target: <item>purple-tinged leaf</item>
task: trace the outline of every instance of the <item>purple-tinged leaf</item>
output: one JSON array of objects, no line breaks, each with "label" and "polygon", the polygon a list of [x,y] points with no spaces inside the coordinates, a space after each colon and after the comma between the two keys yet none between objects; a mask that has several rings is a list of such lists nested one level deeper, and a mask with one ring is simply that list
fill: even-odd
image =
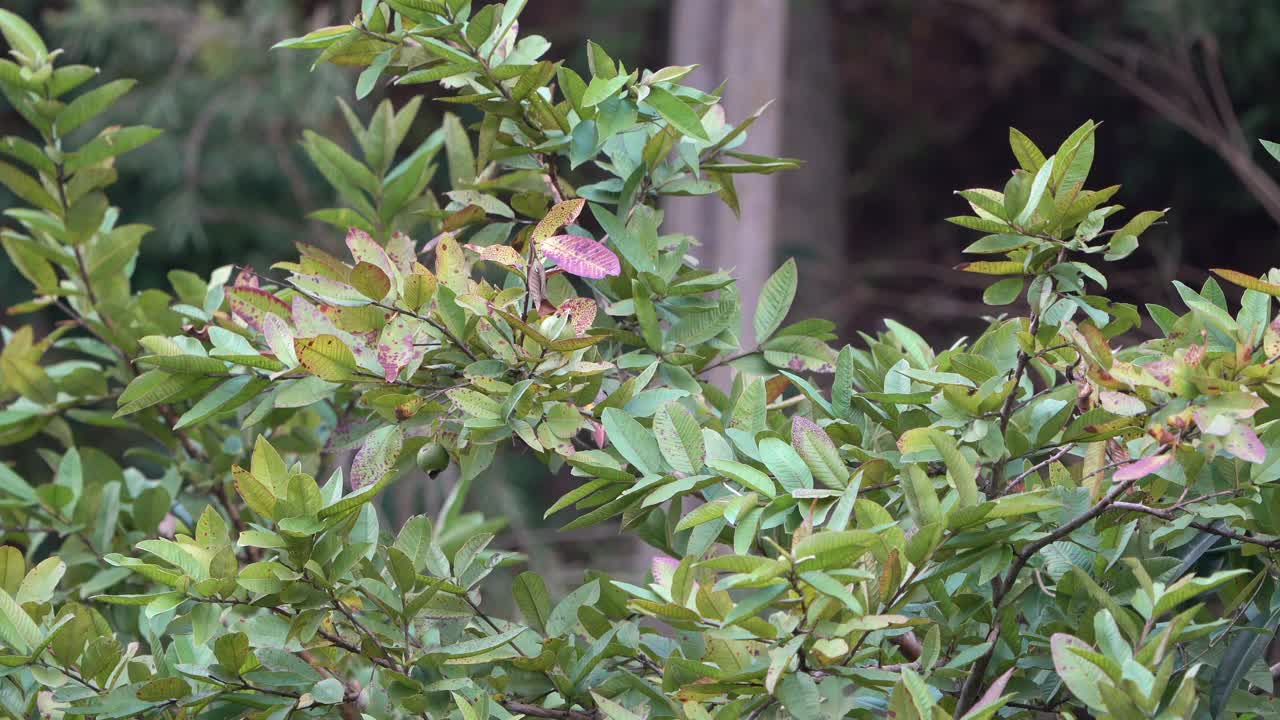
[{"label": "purple-tinged leaf", "polygon": [[311,337],[322,334],[337,334],[341,332],[328,316],[316,306],[300,296],[296,295],[292,298],[291,318],[298,337]]},{"label": "purple-tinged leaf", "polygon": [[266,316],[263,323],[263,332],[268,346],[279,361],[284,364],[286,368],[292,368],[298,366],[298,360],[295,353],[293,333],[285,319],[278,315],[271,313]]},{"label": "purple-tinged leaf", "polygon": [[1174,459],[1172,453],[1142,458],[1126,465],[1116,471],[1113,477],[1114,481],[1121,482],[1140,479],[1157,472]]},{"label": "purple-tinged leaf", "polygon": [[351,474],[351,482],[353,490],[357,490],[377,482],[392,470],[401,450],[403,442],[403,432],[399,426],[387,426],[370,433],[353,459]]},{"label": "purple-tinged leaf", "polygon": [[653,557],[651,564],[651,570],[655,584],[665,588],[670,588],[676,570],[679,566],[679,561],[665,556]]},{"label": "purple-tinged leaf", "polygon": [[1010,668],[993,682],[986,691],[960,720],[965,720],[975,717],[985,710],[989,710],[998,703],[1003,706],[1001,696],[1008,682],[1016,668]]},{"label": "purple-tinged leaf", "polygon": [[392,234],[386,246],[386,252],[395,268],[404,276],[410,275],[413,271],[413,265],[417,258],[415,242],[407,234],[397,231]]},{"label": "purple-tinged leaf", "polygon": [[1203,435],[1226,436],[1234,426],[1232,418],[1224,414],[1216,414],[1200,407],[1193,412],[1193,419]]},{"label": "purple-tinged leaf", "polygon": [[308,294],[319,298],[333,305],[348,306],[357,306],[368,305],[370,301],[359,290],[347,283],[320,276],[296,273],[290,277],[290,283],[298,289]]},{"label": "purple-tinged leaf", "polygon": [[252,287],[242,286],[226,289],[226,295],[232,313],[258,332],[263,332],[263,323],[267,314],[275,314],[286,318],[290,312],[290,308],[284,301],[267,291]]},{"label": "purple-tinged leaf", "polygon": [[1259,464],[1265,461],[1267,453],[1266,448],[1257,436],[1253,429],[1243,424],[1236,424],[1224,439],[1224,446],[1226,450],[1236,457],[1247,462]]},{"label": "purple-tinged leaf", "polygon": [[792,426],[791,441],[793,448],[799,451],[805,443],[807,433],[811,435],[812,439],[832,448],[836,447],[824,429],[811,419],[797,414],[792,419]]},{"label": "purple-tinged leaf", "polygon": [[604,245],[594,240],[584,237],[572,235],[559,235],[546,238],[541,244],[542,252],[568,273],[583,277],[595,279],[619,275],[621,270],[619,258]]},{"label": "purple-tinged leaf", "polygon": [[251,266],[246,266],[238,273],[233,283],[233,287],[246,287],[255,289],[259,288],[259,278],[257,274]]},{"label": "purple-tinged leaf", "polygon": [[555,311],[555,315],[559,316],[570,315],[577,337],[582,337],[592,325],[598,312],[598,307],[595,301],[589,298],[574,297],[564,301]]},{"label": "purple-tinged leaf", "polygon": [[347,245],[354,259],[358,262],[366,262],[376,266],[380,269],[391,279],[397,276],[395,264],[385,249],[380,245],[366,232],[357,228],[350,228],[346,240]]},{"label": "purple-tinged leaf", "polygon": [[395,381],[401,370],[421,359],[425,350],[414,345],[415,327],[405,315],[396,315],[382,330],[377,347],[378,361],[385,373],[385,378],[388,383]]},{"label": "purple-tinged leaf", "polygon": [[293,299],[292,318],[296,338],[306,338],[321,335],[333,335],[343,340],[355,355],[359,367],[376,373],[380,368],[374,348],[367,344],[364,339],[342,329],[335,323],[332,316],[300,296],[295,295]]},{"label": "purple-tinged leaf", "polygon": [[807,417],[797,415],[792,418],[792,431],[791,442],[794,449],[800,456],[815,478],[825,486],[832,489],[842,489],[848,484],[849,472],[832,440],[822,427]]}]

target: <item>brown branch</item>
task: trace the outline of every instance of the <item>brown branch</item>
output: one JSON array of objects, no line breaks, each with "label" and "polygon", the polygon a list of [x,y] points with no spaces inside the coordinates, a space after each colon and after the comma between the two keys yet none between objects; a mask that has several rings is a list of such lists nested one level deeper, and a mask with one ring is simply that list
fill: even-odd
[{"label": "brown branch", "polygon": [[[1135,478],[1117,484],[1095,505],[1043,537],[1027,544],[1016,554],[1010,569],[1002,581],[996,580],[992,603],[993,613],[991,627],[986,640],[991,643],[987,652],[974,663],[961,688],[955,714],[959,716],[970,710],[980,693],[987,668],[997,649],[1001,627],[998,618],[998,614],[1021,572],[1032,557],[1045,547],[1064,538],[1110,509],[1140,478]],[[1101,473],[1121,463],[1113,463],[1090,473],[1088,477]]]},{"label": "brown branch", "polygon": [[1074,448],[1074,443],[1068,443],[1057,450],[1046,459],[1034,465],[1022,473],[1007,485],[1006,492],[1012,492],[1021,485],[1022,482],[1032,474],[1050,465],[1054,462],[1059,460]]},{"label": "brown branch", "polygon": [[598,720],[601,716],[598,711],[593,710],[585,712],[566,709],[551,709],[528,703],[513,701],[504,701],[500,704],[510,712],[521,714],[531,717],[561,720]]},{"label": "brown branch", "polygon": [[[1237,143],[1235,136],[1243,131],[1232,127],[1219,128],[1208,125],[1191,111],[1174,101],[1169,93],[1162,92],[1103,54],[1073,39],[1048,22],[1027,13],[1009,13],[1007,7],[989,0],[950,0],[957,4],[983,12],[995,19],[1002,20],[1015,29],[1020,28],[1098,73],[1194,137],[1218,155],[1258,201],[1275,222],[1280,223],[1280,185],[1254,162],[1247,150]],[[1235,117],[1233,110],[1229,116],[1218,120],[1224,124]]]},{"label": "brown branch", "polygon": [[[1223,528],[1193,520],[1188,526],[1203,532],[1249,544],[1257,545],[1271,550],[1280,549],[1280,539],[1264,540]],[[1177,519],[1174,510],[1182,507],[1164,509],[1152,507],[1138,503],[1117,502],[1112,505],[1115,510],[1128,511],[1147,514],[1168,521],[1173,521]]]}]

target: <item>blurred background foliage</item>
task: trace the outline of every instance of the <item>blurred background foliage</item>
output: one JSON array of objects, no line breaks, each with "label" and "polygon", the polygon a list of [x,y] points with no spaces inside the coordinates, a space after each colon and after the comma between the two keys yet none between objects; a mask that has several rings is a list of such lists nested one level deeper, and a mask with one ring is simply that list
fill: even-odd
[{"label": "blurred background foliage", "polygon": [[[736,92],[774,97],[775,146],[747,148],[803,158],[807,167],[763,186],[777,202],[742,204],[765,212],[734,224],[707,225],[673,207],[673,228],[703,235],[706,258],[773,267],[785,255],[799,259],[802,279],[795,315],[832,318],[844,342],[892,317],[939,341],[979,328],[981,278],[952,272],[967,235],[938,215],[955,187],[969,187],[1010,168],[997,166],[1010,124],[1050,144],[1090,117],[1103,122],[1096,177],[1123,184],[1135,207],[1173,207],[1169,220],[1111,277],[1117,300],[1167,302],[1172,278],[1199,285],[1209,264],[1261,271],[1280,264],[1280,193],[1275,166],[1256,139],[1280,139],[1280,4],[1243,0],[536,0],[523,14],[525,30],[545,35],[580,70],[586,69],[585,40],[596,39],[630,67],[704,62],[699,81],[709,90],[722,82],[715,59],[735,50],[752,54],[762,72],[730,79],[728,99]],[[138,89],[116,108],[119,118],[164,128],[165,136],[125,160],[114,196],[131,222],[153,224],[136,276],[138,286],[163,286],[165,272],[178,266],[201,273],[235,261],[266,267],[298,241],[331,246],[341,239],[305,214],[331,204],[331,192],[298,144],[304,128],[349,142],[337,100],[341,96],[365,118],[382,96],[400,105],[422,88],[380,88],[357,105],[344,70],[328,66],[312,71],[310,54],[266,51],[277,40],[353,18],[358,0],[5,0],[76,61],[98,66],[110,77],[138,77]],[[599,534],[559,536],[522,508],[543,506],[525,500],[548,492],[520,479],[542,475],[515,458],[500,471],[517,482],[493,484],[492,511],[507,515],[521,549],[543,548],[555,536],[558,550],[531,554],[539,572],[611,552]],[[447,488],[430,484],[397,492],[391,510],[400,516],[439,505]],[[412,145],[437,126],[441,107],[426,102],[408,142]],[[7,306],[21,295],[22,281],[8,265],[0,266],[0,291]],[[0,107],[0,132],[18,129],[15,116]],[[752,142],[769,135],[758,125]],[[783,42],[762,42],[773,31]]]},{"label": "blurred background foliage", "polygon": [[[1280,4],[1237,0],[1075,0],[1007,0],[989,5],[982,0],[786,0],[791,28],[782,55],[783,81],[781,151],[811,162],[783,183],[823,194],[829,208],[819,222],[780,210],[773,253],[800,258],[810,305],[796,310],[837,319],[845,337],[892,315],[931,336],[951,334],[978,298],[962,277],[944,271],[958,259],[960,232],[923,207],[1000,169],[990,166],[1010,124],[1036,137],[1061,137],[1088,117],[1104,122],[1101,175],[1122,184],[1137,205],[1173,208],[1169,227],[1115,280],[1131,299],[1159,300],[1172,277],[1198,278],[1209,262],[1261,269],[1280,263],[1276,216],[1207,143],[1134,95],[1121,79],[1091,67],[1035,29],[1053,32],[1131,73],[1177,106],[1214,105],[1218,91],[1230,98],[1244,152],[1269,176],[1273,168],[1255,139],[1279,134]],[[307,54],[265,51],[278,39],[355,16],[359,0],[9,0],[6,5],[32,19],[77,61],[98,65],[112,77],[137,77],[140,87],[116,113],[167,130],[165,137],[125,161],[118,197],[130,217],[156,226],[139,272],[143,285],[160,285],[165,271],[179,264],[201,273],[237,258],[267,265],[295,241],[332,242],[331,233],[304,215],[327,204],[330,192],[297,143],[304,127],[339,138],[348,137],[335,98],[351,94],[352,81],[331,65],[312,71]],[[735,0],[539,0],[525,14],[525,26],[571,52],[570,65],[585,67],[584,40],[597,39],[631,67],[666,65],[682,34],[693,37],[679,62],[708,62],[723,41],[752,44],[752,28],[694,27],[681,27],[681,4],[708,5]],[[819,123],[824,134],[838,139],[837,163],[818,158],[795,119]],[[380,94],[402,103],[415,88],[382,88],[355,108],[365,115]],[[426,105],[415,130],[422,137],[437,123],[439,108]],[[3,288],[13,288],[14,273],[5,267]],[[4,112],[0,124],[11,130],[15,118]],[[709,88],[726,78],[703,76]]]}]

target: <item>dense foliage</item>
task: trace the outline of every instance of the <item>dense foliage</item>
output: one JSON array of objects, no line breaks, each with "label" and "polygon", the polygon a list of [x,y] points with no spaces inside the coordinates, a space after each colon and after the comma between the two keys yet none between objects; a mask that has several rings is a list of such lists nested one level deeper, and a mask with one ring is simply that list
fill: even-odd
[{"label": "dense foliage", "polygon": [[[129,288],[143,226],[124,224],[102,191],[115,179],[114,158],[157,135],[145,126],[76,133],[128,91],[127,80],[96,84],[92,68],[65,65],[16,14],[0,11],[13,60],[0,60],[0,89],[36,135],[0,140],[0,180],[32,207],[7,209],[3,246],[36,293],[13,314],[56,305],[70,320],[40,338],[31,326],[4,332],[0,440],[39,447],[47,472],[25,477],[1,465],[0,711],[15,717],[688,718],[1250,718],[1275,713],[1263,652],[1280,618],[1277,588],[1280,330],[1269,308],[1280,278],[1220,273],[1247,290],[1234,314],[1217,282],[1177,289],[1189,311],[1146,307],[1162,337],[1124,348],[1115,339],[1143,321],[1137,307],[1109,301],[1097,262],[1125,257],[1162,213],[1144,211],[1108,228],[1116,186],[1086,191],[1097,128],[1086,122],[1049,157],[1018,131],[1009,137],[1019,167],[1002,190],[962,190],[974,213],[951,220],[981,233],[961,270],[997,277],[983,298],[997,307],[1026,297],[1028,317],[994,317],[979,337],[936,350],[900,323],[836,352],[828,322],[786,320],[799,278],[791,261],[772,275],[750,317],[758,345],[740,348],[741,303],[729,273],[697,267],[690,237],[661,234],[662,195],[716,195],[735,208],[734,175],[790,169],[796,162],[737,151],[753,118],[729,125],[714,94],[678,85],[689,67],[632,72],[590,44],[591,78],[544,59],[546,40],[517,33],[521,1],[473,7],[467,0],[367,0],[356,22],[280,43],[330,62],[362,66],[357,95],[384,81],[443,84],[463,111],[417,147],[402,147],[419,105],[380,105],[366,122],[348,112],[360,157],[313,133],[304,148],[344,202],[319,216],[345,233],[349,259],[306,246],[271,273],[226,267],[205,278],[174,270],[171,293]],[[521,572],[510,589],[485,580],[521,557],[494,547],[497,522],[463,510],[476,479],[502,445],[520,446],[581,483],[546,512],[580,511],[566,528],[616,521],[662,553],[646,579],[590,574],[566,597],[552,599],[537,574]],[[382,529],[370,501],[391,483],[453,464],[462,471],[441,514]],[[134,439],[125,453],[95,446],[105,427]],[[494,617],[485,600],[511,593],[520,617]],[[344,449],[357,449],[348,473],[334,464]],[[447,190],[431,190],[442,158]]]}]

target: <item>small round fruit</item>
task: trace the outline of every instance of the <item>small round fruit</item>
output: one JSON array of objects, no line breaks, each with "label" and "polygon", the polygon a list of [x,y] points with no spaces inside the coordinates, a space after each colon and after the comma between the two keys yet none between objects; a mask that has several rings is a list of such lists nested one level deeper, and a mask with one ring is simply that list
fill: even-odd
[{"label": "small round fruit", "polygon": [[440,472],[449,466],[450,460],[448,453],[441,444],[433,442],[429,442],[421,447],[417,453],[416,460],[418,467],[425,472],[430,473]]}]

